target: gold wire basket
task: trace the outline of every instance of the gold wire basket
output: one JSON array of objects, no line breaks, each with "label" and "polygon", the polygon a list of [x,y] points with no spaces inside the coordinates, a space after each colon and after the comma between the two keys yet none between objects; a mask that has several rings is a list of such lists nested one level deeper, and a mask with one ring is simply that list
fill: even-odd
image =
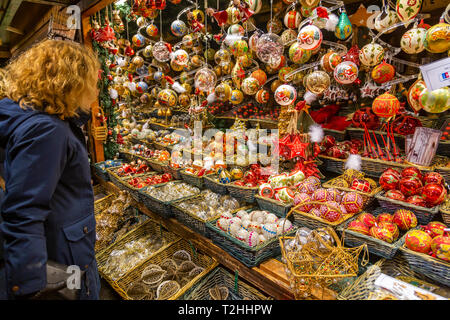
[{"label": "gold wire basket", "polygon": [[[357,276],[359,268],[358,263],[359,254],[364,250],[364,255],[362,259],[362,266],[366,265],[368,261],[368,249],[366,244],[352,248],[345,248],[335,231],[330,227],[314,229],[312,233],[315,241],[308,242],[298,251],[288,251],[285,243],[296,238],[282,235],[279,239],[282,255],[288,269],[288,277],[294,292],[295,299],[304,299],[312,295],[313,291],[319,290],[323,293],[327,287],[343,279]],[[333,237],[335,245],[331,245],[322,238],[324,231]],[[295,208],[292,208],[286,217],[286,219],[291,215]]]}]

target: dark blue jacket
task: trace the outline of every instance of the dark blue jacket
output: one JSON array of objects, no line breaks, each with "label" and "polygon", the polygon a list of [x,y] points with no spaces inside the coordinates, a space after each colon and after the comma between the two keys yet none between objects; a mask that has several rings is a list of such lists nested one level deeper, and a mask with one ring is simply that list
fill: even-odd
[{"label": "dark blue jacket", "polygon": [[81,129],[71,121],[62,121],[58,117],[31,110],[24,110],[16,103],[9,99],[2,99],[0,103],[0,148],[5,148],[4,176],[6,187],[4,198],[1,207],[1,214],[4,221],[0,226],[5,242],[5,267],[9,294],[24,295],[43,289],[46,285],[46,261],[51,260],[68,265],[78,265],[83,270],[87,270],[86,281],[82,281],[82,299],[97,299],[100,287],[94,249],[95,241],[95,221],[93,205],[94,201],[90,170],[85,142]]}]

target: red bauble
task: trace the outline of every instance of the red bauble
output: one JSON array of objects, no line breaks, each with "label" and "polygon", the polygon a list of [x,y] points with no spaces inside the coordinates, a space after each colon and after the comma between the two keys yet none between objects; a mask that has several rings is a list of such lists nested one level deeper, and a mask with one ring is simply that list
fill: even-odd
[{"label": "red bauble", "polygon": [[357,220],[363,223],[369,229],[375,225],[377,221],[375,217],[372,214],[368,213],[362,213],[362,214],[358,216]]},{"label": "red bauble", "polygon": [[341,202],[342,197],[340,193],[337,189],[331,188],[327,189],[326,190],[326,200],[329,201],[333,201],[339,203]]},{"label": "red bauble", "polygon": [[394,214],[393,218],[393,222],[402,230],[404,231],[408,230],[417,226],[417,218],[413,212],[409,210],[403,209],[398,209]]},{"label": "red bauble", "polygon": [[401,176],[399,172],[393,169],[389,168],[383,172],[379,179],[379,183],[380,185],[385,191],[390,190],[398,189],[399,183]]},{"label": "red bauble", "polygon": [[350,230],[351,230],[367,235],[371,234],[370,233],[370,229],[365,224],[360,221],[356,220],[354,220],[350,222],[347,228]]},{"label": "red bauble", "polygon": [[368,193],[371,191],[371,187],[369,181],[362,179],[354,179],[352,183],[351,189],[363,192]]},{"label": "red bauble", "polygon": [[426,204],[425,197],[422,195],[414,195],[407,198],[406,201],[407,202],[411,204],[419,206],[426,207],[427,202]]},{"label": "red bauble", "polygon": [[325,149],[331,148],[331,147],[335,146],[336,142],[335,138],[334,137],[330,135],[325,135],[321,143],[321,146],[325,147]]},{"label": "red bauble", "polygon": [[344,151],[342,147],[337,146],[333,146],[327,150],[327,155],[331,157],[342,159],[346,158],[347,157],[347,153]]},{"label": "red bauble", "polygon": [[415,176],[408,176],[403,178],[399,181],[400,190],[406,197],[408,197],[416,194],[420,191],[418,190],[423,187],[422,181],[417,177]]},{"label": "red bauble", "polygon": [[379,223],[378,226],[384,228],[388,230],[392,233],[394,242],[397,239],[399,235],[399,229],[397,225],[394,223],[385,221]]},{"label": "red bauble", "polygon": [[363,196],[355,192],[349,192],[344,195],[342,199],[342,203],[349,214],[353,214],[357,213],[361,211],[364,205],[364,203]]},{"label": "red bauble", "polygon": [[437,236],[445,235],[444,234],[447,227],[447,226],[441,222],[435,221],[431,221],[433,222],[429,222],[428,225],[423,228],[425,232],[426,232],[433,238]]},{"label": "red bauble", "polygon": [[441,174],[440,174],[437,172],[428,172],[424,175],[423,180],[424,185],[425,185],[433,183],[440,184],[444,184],[444,179]]},{"label": "red bauble", "polygon": [[420,180],[422,180],[423,176],[421,172],[418,168],[414,167],[408,167],[404,169],[403,169],[401,173],[401,177],[403,178],[410,177],[416,177]]},{"label": "red bauble", "polygon": [[327,201],[326,203],[330,205],[330,207],[326,205],[325,204],[320,206],[320,209],[321,217],[326,220],[332,222],[338,221],[341,217],[341,213],[337,210],[339,209],[339,204],[333,201]]},{"label": "red bauble", "polygon": [[401,201],[405,201],[405,197],[401,191],[397,190],[389,190],[383,195],[387,198],[389,198],[395,200]]},{"label": "red bauble", "polygon": [[445,200],[447,193],[447,191],[443,185],[434,183],[430,183],[423,187],[422,194],[423,194],[428,205],[433,206],[439,205],[440,204]]},{"label": "red bauble", "polygon": [[311,201],[311,196],[306,193],[296,193],[294,197],[294,204],[295,206],[300,205],[302,205],[296,209],[303,212],[309,212],[313,207],[313,205],[311,204],[306,204]]},{"label": "red bauble", "polygon": [[352,123],[354,127],[358,128],[362,128],[367,127],[367,129],[372,130],[373,130],[379,127],[379,117],[374,113],[370,107],[365,107],[367,108],[363,108],[356,110],[352,118]]},{"label": "red bauble", "polygon": [[372,226],[374,227],[370,228],[370,234],[371,236],[381,240],[385,241],[389,243],[392,243],[394,240],[393,234],[386,228],[379,226]]},{"label": "red bauble", "polygon": [[386,222],[390,222],[391,224],[393,221],[393,216],[391,214],[387,213],[382,213],[378,215],[377,219],[378,223]]},{"label": "red bauble", "polygon": [[327,190],[322,188],[321,188],[319,189],[318,189],[314,192],[313,197],[312,197],[314,201],[323,202],[325,202],[327,198]]}]

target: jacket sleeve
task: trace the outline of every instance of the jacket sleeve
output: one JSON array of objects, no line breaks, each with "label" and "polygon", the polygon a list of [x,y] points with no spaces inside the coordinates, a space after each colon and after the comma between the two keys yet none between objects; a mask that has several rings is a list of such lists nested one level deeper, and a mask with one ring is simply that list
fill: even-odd
[{"label": "jacket sleeve", "polygon": [[45,120],[22,129],[14,134],[12,146],[7,150],[8,171],[6,175],[6,191],[2,206],[2,216],[4,220],[2,227],[5,243],[5,265],[8,290],[9,294],[23,295],[35,292],[45,288],[47,280],[46,275],[47,250],[44,223],[51,210],[50,203],[65,165],[67,154],[67,141],[63,125]]}]

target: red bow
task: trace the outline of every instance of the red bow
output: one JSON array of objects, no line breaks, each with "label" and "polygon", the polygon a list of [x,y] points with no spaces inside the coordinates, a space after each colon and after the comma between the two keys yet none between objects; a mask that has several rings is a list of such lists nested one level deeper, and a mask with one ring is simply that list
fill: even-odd
[{"label": "red bow", "polygon": [[243,22],[247,21],[254,13],[253,11],[248,8],[246,4],[238,6],[241,12],[242,14],[243,12],[243,16],[241,20]]},{"label": "red bow", "polygon": [[197,20],[194,20],[191,22],[192,26],[194,32],[197,32],[203,29],[204,27],[204,25]]},{"label": "red bow", "polygon": [[217,11],[212,14],[215,19],[220,27],[226,24],[228,18],[228,14],[227,11],[223,10],[224,11]]},{"label": "red bow", "polygon": [[317,10],[317,16],[321,18],[327,18],[327,19],[329,18],[327,9],[324,7],[317,7],[316,12]]}]

